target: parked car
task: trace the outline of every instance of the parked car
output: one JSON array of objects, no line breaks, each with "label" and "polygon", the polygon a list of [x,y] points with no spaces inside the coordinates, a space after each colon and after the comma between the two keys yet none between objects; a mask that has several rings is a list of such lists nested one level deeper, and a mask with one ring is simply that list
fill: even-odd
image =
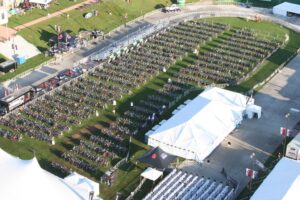
[{"label": "parked car", "polygon": [[182,10],[175,4],[172,4],[172,5],[168,7],[165,7],[161,10],[166,13],[171,12],[178,12]]}]

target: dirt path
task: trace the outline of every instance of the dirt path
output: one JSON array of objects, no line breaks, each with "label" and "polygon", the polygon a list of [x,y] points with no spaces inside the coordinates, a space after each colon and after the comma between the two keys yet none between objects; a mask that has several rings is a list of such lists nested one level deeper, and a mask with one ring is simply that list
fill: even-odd
[{"label": "dirt path", "polygon": [[60,16],[68,12],[78,8],[87,4],[91,4],[96,3],[96,0],[87,0],[81,3],[77,4],[74,5],[61,10],[48,15],[34,20],[24,24],[18,26],[14,28],[14,29],[18,31],[31,26],[39,23],[52,18],[55,17]]}]

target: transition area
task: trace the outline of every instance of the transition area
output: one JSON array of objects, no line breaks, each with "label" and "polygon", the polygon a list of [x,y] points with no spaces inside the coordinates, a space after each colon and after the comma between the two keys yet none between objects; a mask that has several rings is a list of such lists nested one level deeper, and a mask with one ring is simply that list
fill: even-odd
[{"label": "transition area", "polygon": [[[106,59],[107,51],[100,50],[70,69],[56,75],[30,90],[30,102],[25,101],[25,96],[14,99],[19,105],[11,110],[14,103],[6,102],[2,109],[5,114],[0,120],[0,145],[6,150],[24,158],[32,157],[32,152],[36,152],[37,157],[44,166],[49,166],[49,170],[58,174],[62,168],[67,172],[74,171],[100,183],[100,198],[111,199],[133,197],[139,199],[155,197],[175,199],[181,197],[186,199],[215,198],[231,200],[236,197],[249,180],[245,175],[245,169],[251,166],[250,155],[255,152],[256,158],[261,161],[265,161],[280,143],[282,139],[278,132],[279,128],[287,121],[283,117],[290,105],[297,107],[297,99],[294,95],[298,84],[298,71],[297,66],[283,68],[273,79],[269,78],[272,73],[294,55],[300,45],[300,41],[296,33],[270,21],[258,20],[243,13],[246,18],[216,17],[201,19],[195,13],[187,18],[177,15],[168,21],[150,24],[141,38],[122,40],[122,48],[115,44]],[[151,148],[144,142],[146,132],[149,144],[186,159],[176,159],[167,166],[142,176],[153,180],[140,180],[140,175],[148,166],[139,160]],[[252,87],[268,78],[271,80],[263,89],[254,95]],[[166,160],[166,154],[151,153],[150,160]],[[281,76],[279,82],[272,82]],[[291,118],[287,124],[293,123]],[[9,95],[5,99],[11,99]]]}]

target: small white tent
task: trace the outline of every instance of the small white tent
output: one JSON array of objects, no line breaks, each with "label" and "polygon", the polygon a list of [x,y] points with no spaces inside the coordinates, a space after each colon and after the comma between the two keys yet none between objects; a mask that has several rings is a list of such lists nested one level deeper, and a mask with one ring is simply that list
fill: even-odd
[{"label": "small white tent", "polygon": [[78,193],[75,188],[68,184],[62,179],[44,170],[40,167],[36,157],[31,160],[22,160],[16,157],[14,157],[0,149],[0,199],[7,200],[18,200],[22,199],[39,200],[84,200],[88,199],[89,194],[83,195],[82,193]]},{"label": "small white tent", "polygon": [[148,167],[142,174],[141,172],[141,176],[147,179],[152,181],[156,181],[158,179],[163,176],[163,172],[160,171],[150,167]]},{"label": "small white tent", "polygon": [[250,200],[292,200],[299,199],[300,177],[300,162],[298,161],[283,157],[276,165],[271,172],[255,192]]},{"label": "small white tent", "polygon": [[160,126],[153,132],[148,132],[146,136],[148,140],[148,144],[154,147],[158,146],[167,152],[184,158],[199,161],[203,161],[224,139],[227,135],[235,129],[238,124],[242,121],[244,112],[249,98],[241,94],[218,88],[210,88],[191,101],[167,121]]},{"label": "small white tent", "polygon": [[296,14],[300,15],[300,6],[299,4],[295,4],[287,2],[283,2],[285,3],[282,3],[278,5],[273,7],[273,13],[277,15],[288,16],[288,13]]}]

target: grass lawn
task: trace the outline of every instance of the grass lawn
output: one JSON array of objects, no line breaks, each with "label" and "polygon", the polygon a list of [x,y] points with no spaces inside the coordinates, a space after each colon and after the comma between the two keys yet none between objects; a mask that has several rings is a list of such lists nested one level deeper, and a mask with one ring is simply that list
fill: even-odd
[{"label": "grass lawn", "polygon": [[[96,132],[98,131],[90,128],[99,123],[106,122],[112,118],[111,113],[112,107],[100,112],[100,117],[89,119],[82,123],[81,127],[73,127],[72,130],[56,140],[56,145],[51,146],[43,142],[30,139],[26,137],[19,143],[9,141],[0,137],[0,147],[12,154],[25,159],[31,158],[34,152],[43,168],[53,171],[48,164],[50,160],[65,164],[69,168],[73,167],[59,158],[59,153],[71,147],[76,141],[73,136],[76,134],[81,137],[83,128]],[[202,20],[211,20],[216,22],[227,23],[236,28],[245,27],[251,28],[258,32],[258,36],[270,38],[275,37],[282,39],[289,33],[290,40],[286,46],[279,50],[272,56],[267,61],[254,76],[239,86],[229,88],[240,91],[249,90],[254,85],[261,80],[263,80],[300,47],[300,37],[291,31],[278,25],[266,22],[246,22],[246,20],[237,18],[212,18]],[[121,192],[123,197],[127,197],[139,183],[139,174],[144,169],[143,165],[135,163],[136,159],[144,153],[148,147],[143,142],[144,134],[147,130],[143,130],[138,134],[139,136],[132,141],[131,148],[131,162],[120,167],[118,174],[119,179],[115,185],[111,188],[101,184],[100,194],[105,199],[114,199],[116,192]],[[193,60],[193,54],[190,54],[182,60],[178,61],[168,69],[167,73],[162,73],[148,82],[140,88],[133,91],[133,94],[126,96],[118,101],[117,113],[123,113],[129,106],[131,101],[136,102],[141,99],[145,99],[150,94],[161,88],[173,74]],[[108,6],[108,2],[100,5],[99,9],[113,9],[113,16],[106,16],[106,19],[114,18],[114,20],[121,20],[117,23],[121,23],[124,6],[128,6],[120,0],[111,0],[109,5],[113,6],[108,8],[103,6]],[[199,88],[179,101],[160,118],[157,122],[163,119],[168,119],[171,115],[172,110],[188,98],[192,99],[203,90]],[[106,21],[102,21],[101,17],[94,21],[99,20],[99,26],[103,27],[102,29],[107,31],[118,25],[113,19]],[[80,27],[80,24],[74,24],[66,23],[66,26],[75,31]],[[88,174],[76,168],[82,174],[93,178],[99,181],[99,174],[94,175]],[[94,22],[89,20],[82,24],[87,28],[92,27]],[[128,11],[128,16],[134,18],[136,11]],[[51,31],[48,24],[44,25]],[[141,191],[142,197],[145,192]],[[23,31],[30,31],[27,28]],[[106,169],[101,169],[102,173]],[[152,6],[155,6],[152,0]],[[140,3],[140,6],[146,2]]]},{"label": "grass lawn", "polygon": [[[165,5],[171,4],[171,0],[148,0],[144,1],[138,0],[131,0],[130,5],[123,0],[109,0],[102,3],[93,5],[82,10],[74,10],[69,13],[69,20],[65,15],[53,18],[22,30],[18,32],[22,36],[28,41],[38,47],[42,51],[48,48],[47,41],[55,34],[54,25],[60,25],[64,30],[72,32],[74,34],[81,30],[90,30],[94,28],[98,28],[104,31],[104,32],[108,32],[121,25],[125,23],[125,18],[126,12],[128,17],[126,21],[130,21],[153,10],[161,7]],[[84,14],[92,11],[93,10],[99,10],[99,16],[86,19],[83,16]],[[109,15],[108,11],[112,11],[112,15]],[[187,2],[191,2],[194,0],[190,0]]]},{"label": "grass lawn", "polygon": [[55,12],[79,3],[85,1],[83,0],[55,0],[50,4],[49,8],[45,9],[41,9],[35,8],[26,12],[25,14],[13,15],[13,16],[9,18],[9,21],[8,26],[12,28],[17,26],[28,22],[47,15],[49,13],[53,13]]}]

